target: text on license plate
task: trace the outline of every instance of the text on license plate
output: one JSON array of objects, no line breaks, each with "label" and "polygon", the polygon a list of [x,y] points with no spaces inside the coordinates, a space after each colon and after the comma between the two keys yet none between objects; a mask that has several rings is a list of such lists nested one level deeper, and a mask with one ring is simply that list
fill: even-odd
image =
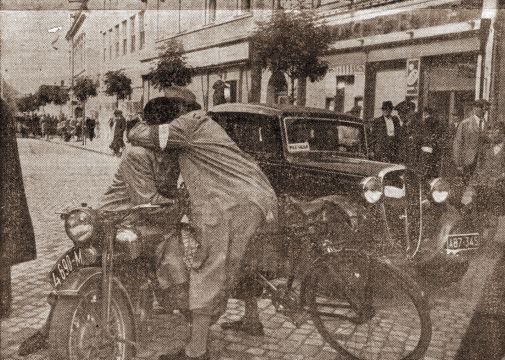
[{"label": "text on license plate", "polygon": [[459,250],[474,249],[480,247],[480,239],[478,233],[471,233],[469,234],[453,234],[449,235],[447,241],[446,246],[447,250]]},{"label": "text on license plate", "polygon": [[63,256],[61,256],[53,267],[50,275],[52,283],[55,288],[60,286],[63,281],[72,273],[76,271],[82,264],[82,257],[80,249],[72,248],[66,252]]}]

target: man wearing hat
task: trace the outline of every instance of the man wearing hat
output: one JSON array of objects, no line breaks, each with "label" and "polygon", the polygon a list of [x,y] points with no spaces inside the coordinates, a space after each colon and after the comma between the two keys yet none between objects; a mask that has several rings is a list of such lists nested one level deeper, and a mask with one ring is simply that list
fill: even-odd
[{"label": "man wearing hat", "polygon": [[370,147],[372,151],[372,156],[375,160],[394,163],[399,161],[399,151],[401,138],[400,137],[401,123],[398,117],[392,115],[393,105],[391,101],[383,101],[381,110],[382,108],[383,115],[377,118],[373,119],[371,127],[371,134]]},{"label": "man wearing hat", "polygon": [[[178,190],[177,185],[180,171],[176,152],[168,152],[136,146],[126,147],[111,184],[101,198],[98,207],[100,211],[119,211],[126,210],[141,204],[171,204],[177,197]],[[124,225],[135,224],[145,239],[154,240],[146,244],[151,247],[157,260],[156,267],[156,272],[161,291],[161,298],[157,299],[167,311],[178,309],[187,315],[188,281],[188,275],[183,259],[183,252],[178,240],[178,236],[174,231],[181,219],[180,209],[175,206],[167,206],[141,214],[133,214],[124,220]],[[166,98],[162,97],[153,99],[146,104],[145,111],[145,125],[158,125],[173,119],[179,107],[177,103]],[[52,320],[54,305],[51,305],[51,309],[45,323],[40,329],[23,341],[18,350],[18,355],[25,356],[47,347],[47,341],[49,334],[49,328]],[[141,122],[139,117],[134,123]],[[163,113],[163,119],[158,115]]]},{"label": "man wearing hat", "polygon": [[214,84],[213,87],[214,91],[213,98],[213,106],[219,105],[225,103],[226,103],[225,93],[224,89],[229,87],[226,83],[221,80],[217,80]]},{"label": "man wearing hat", "polygon": [[473,108],[474,114],[460,122],[457,128],[453,143],[453,159],[458,171],[463,177],[464,184],[467,184],[475,169],[479,147],[482,145],[484,136],[485,120],[485,115],[489,108],[489,102],[480,98],[473,103]]},{"label": "man wearing hat", "polygon": [[157,126],[150,126],[140,123],[130,131],[130,142],[135,145],[161,149],[169,152],[178,151],[181,173],[189,193],[191,208],[191,220],[196,230],[195,234],[200,245],[194,257],[190,274],[189,307],[192,313],[191,337],[185,348],[176,354],[161,355],[160,359],[208,359],[207,342],[211,325],[224,313],[230,292],[236,284],[245,250],[256,231],[270,223],[275,223],[277,216],[277,198],[267,178],[253,159],[243,152],[238,147],[229,137],[223,128],[203,112],[189,112],[195,103],[195,95],[183,88],[173,90],[170,96],[180,104],[179,117],[168,124]]}]

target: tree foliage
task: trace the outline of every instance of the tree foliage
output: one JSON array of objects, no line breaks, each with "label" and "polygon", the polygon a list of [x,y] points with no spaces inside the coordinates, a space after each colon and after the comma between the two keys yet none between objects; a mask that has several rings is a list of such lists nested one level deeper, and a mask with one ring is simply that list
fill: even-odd
[{"label": "tree foliage", "polygon": [[61,87],[57,87],[57,89],[53,98],[52,101],[55,105],[62,105],[66,104],[69,100],[69,93],[68,89]]},{"label": "tree foliage", "polygon": [[89,97],[93,97],[97,95],[98,83],[92,80],[91,78],[85,76],[83,77],[78,77],[75,82],[73,88],[73,92],[77,99],[81,102],[86,102]]},{"label": "tree foliage", "polygon": [[123,70],[117,70],[115,71],[109,71],[105,73],[104,84],[105,82],[106,88],[105,93],[110,96],[116,96],[116,100],[123,100],[132,94],[132,89],[131,85],[132,81],[124,72]]},{"label": "tree foliage", "polygon": [[268,21],[258,23],[258,27],[251,38],[252,51],[254,51],[256,60],[262,68],[272,71],[280,71],[289,77],[293,85],[295,79],[302,79],[309,78],[311,82],[321,80],[326,74],[328,70],[328,63],[319,58],[328,50],[334,35],[331,27],[319,21],[316,13],[308,10],[298,11],[276,11]]},{"label": "tree foliage", "polygon": [[159,58],[157,59],[156,66],[152,68],[148,74],[149,79],[155,88],[162,90],[174,85],[180,86],[184,86],[190,83],[193,71],[187,64],[183,54],[184,50],[182,44],[176,40],[169,40],[159,49],[160,51]]},{"label": "tree foliage", "polygon": [[66,103],[69,99],[68,90],[59,86],[55,85],[41,85],[35,94],[41,107],[47,104],[52,103],[56,105],[62,105]]},{"label": "tree foliage", "polygon": [[17,99],[16,103],[17,109],[21,112],[29,112],[36,111],[42,105],[39,100],[39,97],[35,94],[28,94]]}]

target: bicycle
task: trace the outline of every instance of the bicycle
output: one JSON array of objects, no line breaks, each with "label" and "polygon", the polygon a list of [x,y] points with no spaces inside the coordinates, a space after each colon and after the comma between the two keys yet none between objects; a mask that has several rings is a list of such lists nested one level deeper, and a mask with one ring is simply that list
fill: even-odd
[{"label": "bicycle", "polygon": [[[413,360],[422,358],[431,340],[431,322],[427,298],[416,282],[394,265],[385,257],[380,257],[361,249],[351,249],[344,239],[338,240],[338,224],[332,223],[331,204],[321,203],[319,207],[310,205],[305,213],[300,209],[305,203],[291,199],[283,209],[290,213],[298,213],[295,220],[283,228],[285,235],[282,247],[285,278],[270,278],[259,270],[255,271],[255,278],[265,289],[264,296],[271,298],[276,309],[288,317],[297,326],[310,319],[324,340],[335,350],[351,359],[394,359]],[[300,223],[300,216],[310,219]]]}]

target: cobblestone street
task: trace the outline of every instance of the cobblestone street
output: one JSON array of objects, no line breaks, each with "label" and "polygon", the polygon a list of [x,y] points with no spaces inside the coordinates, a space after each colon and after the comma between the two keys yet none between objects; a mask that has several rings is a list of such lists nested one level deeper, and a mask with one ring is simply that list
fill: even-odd
[{"label": "cobblestone street", "polygon": [[[61,144],[33,139],[20,139],[18,143],[28,201],[37,239],[37,259],[12,268],[13,284],[13,310],[11,316],[2,322],[1,347],[2,359],[18,359],[17,349],[21,341],[41,326],[48,313],[49,307],[45,301],[50,288],[46,274],[54,262],[72,244],[65,233],[62,222],[56,212],[70,205],[85,202],[93,206],[109,184],[118,162],[118,158]],[[340,357],[325,343],[310,322],[297,328],[275,311],[269,300],[260,300],[261,320],[265,326],[265,337],[246,336],[229,331],[223,331],[217,325],[213,326],[211,352],[212,359],[340,359]],[[503,251],[501,243],[495,243],[489,250],[475,260],[462,284],[431,293],[433,332],[431,344],[424,359],[453,359],[465,332],[480,294],[486,274],[490,273]],[[159,354],[175,350],[182,346],[190,332],[180,317],[160,314],[154,318],[151,332],[143,338],[144,349],[138,356],[144,359],[156,359]],[[230,300],[227,313],[220,321],[237,319],[244,310],[238,301]],[[29,360],[49,360],[48,351],[41,351],[25,358]]]}]

